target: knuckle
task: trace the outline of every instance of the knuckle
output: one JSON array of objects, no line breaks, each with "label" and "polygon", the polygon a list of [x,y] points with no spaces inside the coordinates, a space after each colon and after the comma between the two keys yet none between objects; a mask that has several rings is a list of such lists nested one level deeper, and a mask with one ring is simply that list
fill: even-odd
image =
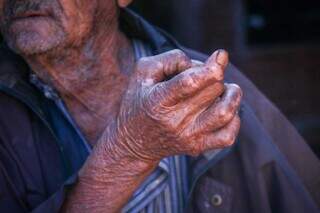
[{"label": "knuckle", "polygon": [[182,59],[183,58],[187,58],[187,56],[182,50],[178,49],[175,49],[170,51],[171,54],[176,56]]},{"label": "knuckle", "polygon": [[140,71],[150,71],[150,69],[155,70],[162,70],[164,67],[163,63],[159,60],[158,60],[154,57],[143,57],[139,59],[137,63],[137,69]]},{"label": "knuckle", "polygon": [[225,103],[231,112],[233,112],[237,110],[240,106],[242,98],[242,92],[241,88],[237,85],[234,85],[232,90],[229,87],[229,92],[230,94],[225,97],[227,97]]},{"label": "knuckle", "polygon": [[232,119],[233,115],[231,111],[228,109],[230,108],[224,107],[219,111],[218,116],[219,120],[224,123],[228,122]]},{"label": "knuckle", "polygon": [[177,57],[182,61],[187,61],[190,62],[188,61],[192,62],[191,61],[187,55],[186,54],[186,53],[179,49],[177,49],[176,51],[175,49]]},{"label": "knuckle", "polygon": [[237,92],[240,98],[240,100],[243,96],[243,91],[237,84]]},{"label": "knuckle", "polygon": [[235,141],[236,138],[234,134],[225,134],[221,139],[221,145],[224,147],[229,147],[233,145]]},{"label": "knuckle", "polygon": [[137,64],[140,66],[144,66],[150,63],[151,58],[149,57],[143,57],[141,58],[137,61]]},{"label": "knuckle", "polygon": [[232,88],[236,90],[240,89],[240,86],[237,84],[233,83],[229,83],[228,85],[231,89]]},{"label": "knuckle", "polygon": [[232,135],[226,143],[227,146],[231,146],[235,143],[236,139],[235,135],[233,135],[233,137]]},{"label": "knuckle", "polygon": [[149,66],[150,62],[150,57],[144,57],[140,58],[137,62],[136,66],[138,71],[140,71],[144,70]]},{"label": "knuckle", "polygon": [[190,58],[186,55],[186,53],[179,49],[174,49],[176,50],[172,50],[171,53],[170,58],[173,59],[179,63],[177,63],[177,67],[180,71],[180,69],[185,69],[187,67],[191,67],[192,63]]},{"label": "knuckle", "polygon": [[232,90],[230,91],[238,97],[242,97],[243,93],[243,92],[240,86],[236,84],[232,83],[228,85],[227,89]]}]

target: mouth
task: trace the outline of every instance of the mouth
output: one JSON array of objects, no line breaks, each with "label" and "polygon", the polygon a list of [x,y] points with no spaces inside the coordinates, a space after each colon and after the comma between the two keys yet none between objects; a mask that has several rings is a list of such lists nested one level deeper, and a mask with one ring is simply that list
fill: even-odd
[{"label": "mouth", "polygon": [[17,14],[14,15],[12,19],[13,21],[18,20],[30,18],[35,18],[48,17],[49,15],[49,13],[45,11],[41,12],[43,11],[25,11],[25,12]]}]

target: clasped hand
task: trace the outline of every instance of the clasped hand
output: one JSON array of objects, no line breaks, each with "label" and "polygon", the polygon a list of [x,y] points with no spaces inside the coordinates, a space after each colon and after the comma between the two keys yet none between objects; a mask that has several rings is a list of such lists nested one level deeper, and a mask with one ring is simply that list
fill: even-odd
[{"label": "clasped hand", "polygon": [[237,112],[241,103],[242,93],[240,87],[235,84],[224,84],[224,74],[228,61],[228,54],[222,50],[217,51],[204,63],[193,61],[180,50],[174,50],[155,56],[142,58],[137,63],[126,92],[124,95],[116,122],[115,134],[121,136],[117,142],[123,153],[139,160],[156,162],[166,157],[183,154],[195,156],[209,150],[227,147],[233,144],[237,136],[240,126],[240,120]]}]

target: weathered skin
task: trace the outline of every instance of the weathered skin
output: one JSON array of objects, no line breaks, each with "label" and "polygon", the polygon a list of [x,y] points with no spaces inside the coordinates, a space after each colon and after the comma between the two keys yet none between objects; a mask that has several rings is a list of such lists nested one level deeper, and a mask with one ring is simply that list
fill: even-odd
[{"label": "weathered skin", "polygon": [[[153,170],[162,158],[179,154],[198,155],[208,150],[230,146],[234,142],[239,130],[240,122],[237,112],[240,104],[242,93],[240,88],[233,84],[223,84],[225,66],[229,63],[226,51],[217,51],[204,63],[193,63],[183,52],[176,50],[152,57],[143,58],[135,64],[131,44],[124,34],[118,30],[118,7],[125,7],[131,0],[35,0],[0,0],[1,18],[1,29],[10,47],[24,57],[33,70],[44,81],[57,89],[71,113],[95,149],[80,172],[78,184],[73,188],[62,210],[69,212],[116,212],[120,210],[140,184]],[[31,15],[37,15],[37,17],[27,17]]]}]

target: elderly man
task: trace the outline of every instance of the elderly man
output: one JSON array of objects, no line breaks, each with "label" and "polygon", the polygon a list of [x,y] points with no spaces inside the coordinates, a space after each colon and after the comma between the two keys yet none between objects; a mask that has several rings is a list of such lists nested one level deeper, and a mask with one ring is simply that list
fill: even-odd
[{"label": "elderly man", "polygon": [[[319,200],[319,162],[288,122],[259,91],[228,62],[228,54],[222,50],[217,51],[208,58],[198,53],[183,48],[162,31],[155,28],[126,8],[131,0],[0,0],[2,33],[5,41],[1,48],[0,73],[0,196],[0,208],[1,212],[159,212],[268,212],[272,211],[317,212]],[[241,102],[242,92],[239,86],[224,82],[236,82],[242,86],[247,97]],[[240,130],[240,118],[243,124]]]}]

